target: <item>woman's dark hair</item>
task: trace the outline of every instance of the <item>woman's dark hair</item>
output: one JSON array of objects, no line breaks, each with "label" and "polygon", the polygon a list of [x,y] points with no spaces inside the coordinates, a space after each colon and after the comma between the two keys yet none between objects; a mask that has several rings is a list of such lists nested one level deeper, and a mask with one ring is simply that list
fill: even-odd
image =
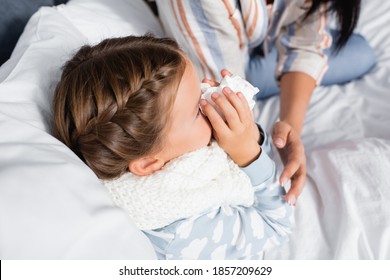
[{"label": "woman's dark hair", "polygon": [[339,50],[348,40],[356,26],[359,18],[361,5],[361,0],[312,0],[312,6],[308,11],[306,17],[310,16],[312,14],[323,4],[329,3],[329,11],[336,14],[338,26],[340,30],[340,34],[338,38],[336,38],[336,49]]}]

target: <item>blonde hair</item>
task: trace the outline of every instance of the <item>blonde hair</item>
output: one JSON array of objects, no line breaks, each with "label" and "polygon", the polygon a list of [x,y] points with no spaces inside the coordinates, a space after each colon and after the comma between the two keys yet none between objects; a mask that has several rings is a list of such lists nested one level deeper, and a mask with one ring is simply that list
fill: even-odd
[{"label": "blonde hair", "polygon": [[117,177],[127,171],[129,162],[143,156],[162,149],[163,138],[167,127],[179,83],[183,75],[186,63],[184,55],[175,41],[165,38],[156,38],[149,36],[130,36],[128,37],[107,39],[94,46],[83,46],[64,66],[61,79],[56,88],[54,99],[54,125],[53,134],[75,152],[95,173],[100,179],[109,179]]}]

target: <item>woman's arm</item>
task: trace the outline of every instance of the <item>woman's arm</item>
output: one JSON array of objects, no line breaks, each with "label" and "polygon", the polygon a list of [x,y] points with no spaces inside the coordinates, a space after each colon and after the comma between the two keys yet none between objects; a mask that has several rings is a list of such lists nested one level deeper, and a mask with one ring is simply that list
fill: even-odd
[{"label": "woman's arm", "polygon": [[280,120],[289,124],[294,128],[296,132],[300,135],[302,131],[305,114],[313,91],[316,86],[316,81],[310,76],[302,72],[289,72],[282,75],[280,82],[280,87],[281,91],[280,96]]},{"label": "woman's arm", "polygon": [[285,165],[285,169],[281,175],[280,180],[282,186],[287,180],[291,179],[291,188],[285,198],[291,203],[294,203],[302,191],[306,177],[306,160],[304,152],[304,148],[300,138],[302,131],[304,119],[311,96],[314,89],[320,82],[327,69],[327,58],[322,51],[330,46],[332,39],[326,28],[327,16],[327,5],[323,4],[312,14],[304,20],[302,19],[288,25],[284,32],[278,37],[276,45],[279,51],[278,64],[276,73],[280,82],[280,121],[274,125],[272,134],[273,142],[277,148]]},{"label": "woman's arm", "polygon": [[283,186],[289,180],[291,180],[291,186],[286,196],[286,200],[291,204],[295,205],[296,202],[303,189],[306,178],[306,159],[303,145],[300,137],[302,130],[304,118],[311,96],[316,84],[314,79],[305,73],[299,72],[290,72],[284,74],[281,78],[280,87],[281,85],[280,106],[280,121],[274,125],[272,133],[273,143],[278,150],[285,167],[280,177],[280,181]]}]

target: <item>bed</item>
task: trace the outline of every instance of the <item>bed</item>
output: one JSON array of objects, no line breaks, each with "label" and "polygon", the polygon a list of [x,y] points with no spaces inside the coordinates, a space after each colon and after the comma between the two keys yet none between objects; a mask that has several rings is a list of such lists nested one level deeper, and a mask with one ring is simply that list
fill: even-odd
[{"label": "bed", "polygon": [[[135,226],[122,210],[112,205],[108,192],[89,168],[78,159],[67,147],[50,135],[51,101],[54,87],[59,78],[62,64],[84,43],[94,44],[105,38],[132,34],[139,35],[150,32],[160,37],[164,34],[159,22],[143,0],[70,0],[67,4],[39,9],[29,20],[10,58],[0,69],[0,259],[156,259],[153,249],[146,237]],[[362,14],[357,30],[365,36],[376,51],[377,64],[372,71],[361,79],[346,84],[316,89],[307,112],[302,138],[305,145],[308,165],[306,186],[295,208],[296,224],[290,242],[265,253],[264,259],[390,259],[390,28],[390,1],[363,0]],[[277,96],[258,103],[255,109],[255,119],[269,130],[278,116],[279,100]]]}]

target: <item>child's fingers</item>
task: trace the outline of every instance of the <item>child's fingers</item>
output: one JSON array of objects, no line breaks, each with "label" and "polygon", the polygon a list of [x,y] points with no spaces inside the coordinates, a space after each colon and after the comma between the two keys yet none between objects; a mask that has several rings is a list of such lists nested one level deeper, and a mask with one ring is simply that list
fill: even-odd
[{"label": "child's fingers", "polygon": [[222,77],[228,76],[232,76],[232,73],[226,69],[222,69],[221,73]]},{"label": "child's fingers", "polygon": [[210,123],[214,130],[217,134],[223,134],[225,135],[229,133],[229,129],[224,121],[217,111],[215,110],[213,106],[204,99],[200,100],[200,105],[202,109],[203,114],[209,119]]},{"label": "child's fingers", "polygon": [[236,109],[227,97],[223,94],[215,92],[211,96],[215,104],[220,108],[224,115],[227,123],[229,127],[233,130],[235,130],[240,124],[241,126],[241,121],[238,115],[238,113]]},{"label": "child's fingers", "polygon": [[246,99],[243,95],[242,93],[238,92],[239,93],[234,93],[230,88],[226,87],[223,90],[223,92],[227,98],[236,110],[240,120],[243,123],[252,123],[253,121],[252,113],[248,103]]},{"label": "child's fingers", "polygon": [[219,83],[215,81],[207,79],[208,78],[204,78],[202,81],[202,83],[206,83],[213,87],[215,87],[219,86]]}]

